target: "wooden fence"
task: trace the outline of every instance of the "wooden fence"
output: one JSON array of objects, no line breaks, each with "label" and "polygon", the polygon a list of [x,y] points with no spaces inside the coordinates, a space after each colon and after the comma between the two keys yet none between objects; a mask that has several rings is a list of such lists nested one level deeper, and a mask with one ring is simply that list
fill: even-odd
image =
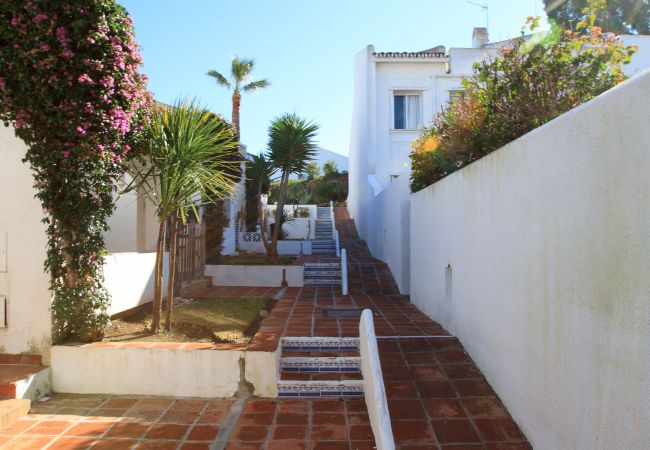
[{"label": "wooden fence", "polygon": [[206,230],[205,223],[189,222],[185,224],[179,223],[178,242],[176,261],[175,286],[175,291],[180,293],[184,287],[192,284],[193,282],[205,279],[206,239]]}]

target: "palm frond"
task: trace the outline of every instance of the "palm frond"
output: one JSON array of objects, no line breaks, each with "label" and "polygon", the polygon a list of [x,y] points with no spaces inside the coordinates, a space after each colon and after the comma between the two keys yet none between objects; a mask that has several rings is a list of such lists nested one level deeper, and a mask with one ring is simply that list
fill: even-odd
[{"label": "palm frond", "polygon": [[229,89],[231,88],[231,84],[228,79],[223,76],[222,74],[215,70],[208,70],[207,75],[215,79],[216,80],[218,84]]},{"label": "palm frond", "polygon": [[266,79],[262,79],[257,81],[251,82],[242,87],[241,90],[244,92],[252,92],[260,90],[270,86],[270,82]]},{"label": "palm frond", "polygon": [[147,136],[146,162],[137,175],[140,185],[156,205],[158,218],[163,221],[177,213],[184,222],[190,213],[197,214],[196,206],[218,198],[230,198],[236,186],[238,169],[240,163],[237,159],[237,143],[230,128],[224,125],[224,122],[195,102],[186,101],[177,101],[173,106],[163,106],[154,110],[146,130]]}]

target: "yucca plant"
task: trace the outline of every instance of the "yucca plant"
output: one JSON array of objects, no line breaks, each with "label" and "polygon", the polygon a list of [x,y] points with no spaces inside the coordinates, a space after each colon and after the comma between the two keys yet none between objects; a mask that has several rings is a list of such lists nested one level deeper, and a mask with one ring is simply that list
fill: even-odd
[{"label": "yucca plant", "polygon": [[160,222],[157,249],[155,284],[153,307],[152,332],[156,333],[159,329],[162,306],[163,261],[166,237],[169,236],[169,251],[170,257],[165,329],[170,331],[173,305],[176,250],[177,244],[176,240],[179,222],[185,223],[189,216],[193,215],[200,221],[198,207],[222,199],[230,198],[237,185],[240,162],[237,158],[237,140],[231,128],[223,126],[223,121],[194,101],[179,100],[172,106],[162,105],[152,111],[151,119],[146,129],[145,156],[143,165],[136,172],[135,182],[156,205],[156,214]]},{"label": "yucca plant", "polygon": [[[306,171],[309,163],[316,157],[315,137],[319,127],[314,123],[301,118],[294,114],[285,114],[274,119],[269,128],[269,158],[281,173],[275,219],[275,223],[281,223],[281,218],[285,203],[290,174],[300,174]],[[268,256],[271,263],[280,263],[277,247],[281,227],[274,227],[271,239]]]}]

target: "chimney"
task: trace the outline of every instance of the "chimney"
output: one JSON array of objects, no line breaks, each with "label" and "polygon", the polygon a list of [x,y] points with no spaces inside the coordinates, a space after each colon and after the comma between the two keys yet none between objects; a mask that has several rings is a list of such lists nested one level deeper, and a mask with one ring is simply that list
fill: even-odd
[{"label": "chimney", "polygon": [[487,28],[483,27],[477,27],[473,29],[472,44],[472,48],[482,48],[486,46],[489,42],[489,37]]}]

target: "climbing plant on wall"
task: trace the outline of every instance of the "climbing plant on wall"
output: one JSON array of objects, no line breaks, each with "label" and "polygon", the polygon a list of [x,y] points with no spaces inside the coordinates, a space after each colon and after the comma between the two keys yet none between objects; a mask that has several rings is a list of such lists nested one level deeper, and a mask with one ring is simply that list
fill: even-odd
[{"label": "climbing plant on wall", "polygon": [[133,33],[132,22],[123,7],[110,0],[31,0],[16,2],[3,1],[0,7],[0,117],[6,125],[13,125],[16,135],[29,146],[24,160],[30,164],[38,197],[43,206],[49,242],[45,267],[51,275],[50,287],[53,293],[52,308],[57,338],[89,340],[99,337],[108,320],[107,309],[110,299],[103,285],[101,257],[104,251],[103,233],[107,228],[107,220],[113,211],[115,182],[125,171],[125,162],[136,154],[138,136],[143,127],[151,101],[146,86],[146,77],[138,71],[142,62]]}]

